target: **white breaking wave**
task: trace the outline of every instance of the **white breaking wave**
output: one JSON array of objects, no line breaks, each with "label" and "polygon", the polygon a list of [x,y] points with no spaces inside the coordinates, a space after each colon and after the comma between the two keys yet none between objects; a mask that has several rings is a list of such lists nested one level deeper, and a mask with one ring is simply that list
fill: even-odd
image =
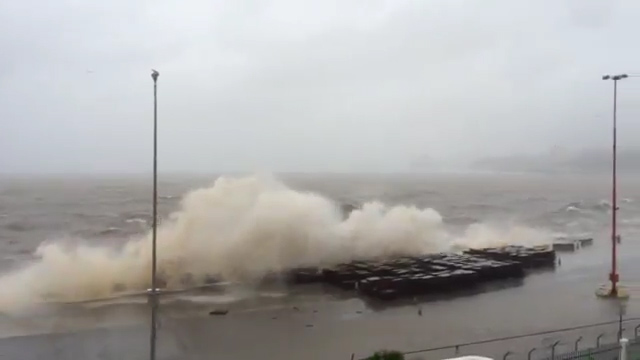
[{"label": "white breaking wave", "polygon": [[125,220],[126,223],[136,223],[144,225],[148,224],[147,223],[147,221],[145,219],[137,218],[133,218]]},{"label": "white breaking wave", "polygon": [[[448,231],[439,213],[431,208],[422,209],[411,206],[388,206],[376,201],[365,204],[344,219],[340,205],[321,195],[293,190],[275,179],[256,177],[233,178],[221,177],[210,187],[189,192],[182,200],[180,209],[158,228],[158,270],[169,288],[178,288],[187,274],[196,283],[201,283],[210,276],[233,281],[255,280],[271,273],[298,266],[321,266],[350,260],[385,256],[420,254],[454,250],[463,247],[482,247],[512,244],[532,245],[551,242],[548,232],[519,226],[498,227],[479,224],[471,225],[462,236],[454,236]],[[147,234],[129,241],[121,248],[83,244],[67,245],[59,241],[42,244],[35,253],[39,259],[19,270],[0,277],[0,311],[7,311],[23,305],[46,301],[75,301],[111,296],[117,291],[143,290],[150,287],[151,235]]]}]

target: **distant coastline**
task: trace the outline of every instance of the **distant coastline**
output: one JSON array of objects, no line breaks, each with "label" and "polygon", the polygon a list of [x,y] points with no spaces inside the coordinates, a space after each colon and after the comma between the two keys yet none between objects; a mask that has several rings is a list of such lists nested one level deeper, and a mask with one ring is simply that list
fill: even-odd
[{"label": "distant coastline", "polygon": [[[611,172],[612,160],[611,150],[599,149],[590,149],[573,152],[554,150],[541,154],[518,154],[506,156],[484,157],[472,162],[469,167],[476,170],[491,171],[510,171],[530,173],[573,173],[598,174]],[[618,173],[640,174],[640,149],[618,149]]]}]

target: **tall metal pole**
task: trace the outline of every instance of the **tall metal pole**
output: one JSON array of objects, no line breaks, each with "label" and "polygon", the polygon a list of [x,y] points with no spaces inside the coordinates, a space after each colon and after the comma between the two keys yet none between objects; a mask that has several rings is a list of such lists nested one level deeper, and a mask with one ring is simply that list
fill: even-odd
[{"label": "tall metal pole", "polygon": [[153,130],[153,199],[152,242],[152,258],[151,281],[151,288],[149,292],[149,297],[151,308],[150,350],[150,359],[155,360],[156,356],[156,341],[157,319],[157,308],[158,304],[157,297],[157,280],[156,276],[157,258],[156,250],[157,232],[157,81],[159,74],[156,70],[152,70],[152,77],[154,84],[154,107]]},{"label": "tall metal pole", "polygon": [[601,78],[604,80],[613,80],[614,85],[613,102],[613,121],[612,172],[611,215],[611,239],[612,243],[611,264],[611,271],[609,275],[611,286],[608,296],[614,297],[618,297],[618,289],[619,275],[617,271],[617,245],[618,241],[617,226],[617,211],[619,210],[617,204],[617,82],[628,77],[627,73],[617,75],[606,75]]},{"label": "tall metal pole", "polygon": [[617,271],[617,190],[617,83],[618,79],[614,77],[613,84],[614,82],[613,111],[613,142],[612,153],[613,151],[612,160],[612,202],[611,221],[612,257],[611,272],[610,276],[611,284],[611,296],[617,296],[618,292],[617,285],[619,278]]}]

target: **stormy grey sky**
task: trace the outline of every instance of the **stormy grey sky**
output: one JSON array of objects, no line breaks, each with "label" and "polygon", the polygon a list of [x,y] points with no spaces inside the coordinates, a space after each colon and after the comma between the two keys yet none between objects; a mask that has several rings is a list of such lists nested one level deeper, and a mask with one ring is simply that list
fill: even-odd
[{"label": "stormy grey sky", "polygon": [[[599,80],[607,72],[640,73],[640,50],[637,39],[640,28],[640,2],[636,0],[361,0],[308,0],[221,1],[135,0],[84,1],[21,0],[0,2],[0,172],[145,172],[151,169],[152,83],[149,69],[159,69],[160,170],[172,171],[404,171],[415,157],[426,154],[447,163],[482,155],[544,151],[555,144],[575,148],[607,145],[610,137],[611,84]],[[640,133],[639,115],[640,79],[630,79],[620,84],[621,144],[634,144]]]}]

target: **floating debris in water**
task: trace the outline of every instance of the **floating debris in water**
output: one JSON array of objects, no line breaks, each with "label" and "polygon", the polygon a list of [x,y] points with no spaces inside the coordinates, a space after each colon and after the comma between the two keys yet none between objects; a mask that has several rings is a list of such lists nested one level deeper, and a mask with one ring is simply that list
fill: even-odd
[{"label": "floating debris in water", "polygon": [[209,315],[227,315],[229,311],[227,310],[214,310],[209,312]]}]

